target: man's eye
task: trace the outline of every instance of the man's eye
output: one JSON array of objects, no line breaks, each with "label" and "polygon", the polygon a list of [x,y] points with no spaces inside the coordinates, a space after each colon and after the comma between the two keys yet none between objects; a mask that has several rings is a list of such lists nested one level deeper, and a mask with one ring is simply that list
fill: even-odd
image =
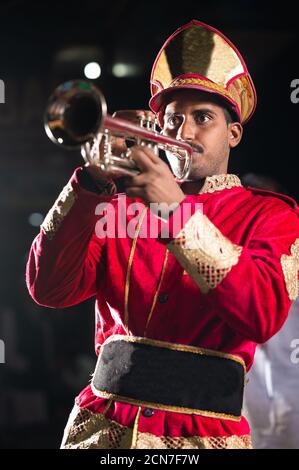
[{"label": "man's eye", "polygon": [[206,114],[198,114],[196,120],[197,118],[197,122],[199,122],[201,124],[208,122],[210,119],[210,117]]},{"label": "man's eye", "polygon": [[177,124],[178,126],[179,120],[177,116],[170,116],[167,121],[167,124],[172,127],[175,127]]}]

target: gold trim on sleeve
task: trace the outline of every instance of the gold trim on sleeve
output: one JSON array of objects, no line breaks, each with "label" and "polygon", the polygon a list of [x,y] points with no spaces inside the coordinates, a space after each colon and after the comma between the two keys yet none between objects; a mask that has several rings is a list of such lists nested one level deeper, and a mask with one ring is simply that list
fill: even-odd
[{"label": "gold trim on sleeve", "polygon": [[52,240],[55,236],[63,220],[69,212],[78,196],[72,186],[70,181],[63,189],[52,207],[46,216],[41,226],[41,229],[49,240]]},{"label": "gold trim on sleeve", "polygon": [[299,238],[297,238],[290,248],[291,255],[287,255],[283,254],[281,257],[281,263],[285,281],[286,287],[289,297],[292,301],[296,299],[298,295],[298,281],[299,259]]},{"label": "gold trim on sleeve", "polygon": [[202,292],[206,293],[211,289],[216,288],[224,279],[230,271],[232,267],[238,263],[242,247],[234,244],[222,234],[218,228],[204,215],[198,210],[189,220],[174,240],[173,240],[166,246],[175,256],[185,270],[199,287]]}]

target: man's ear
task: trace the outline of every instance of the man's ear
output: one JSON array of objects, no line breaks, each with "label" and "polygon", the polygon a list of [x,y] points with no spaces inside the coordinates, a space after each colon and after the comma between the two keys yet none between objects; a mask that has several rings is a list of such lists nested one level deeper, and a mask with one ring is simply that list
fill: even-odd
[{"label": "man's ear", "polygon": [[233,148],[237,146],[241,140],[242,139],[243,131],[243,126],[238,122],[232,122],[234,123],[229,123],[228,128],[228,132],[229,144],[230,148]]}]

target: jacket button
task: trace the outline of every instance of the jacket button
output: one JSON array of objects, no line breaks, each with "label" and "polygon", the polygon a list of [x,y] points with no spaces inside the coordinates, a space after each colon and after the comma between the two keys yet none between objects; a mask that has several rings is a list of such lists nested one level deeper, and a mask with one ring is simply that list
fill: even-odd
[{"label": "jacket button", "polygon": [[166,303],[169,297],[170,296],[166,293],[161,293],[163,294],[160,294],[158,298],[160,303]]},{"label": "jacket button", "polygon": [[154,415],[154,410],[153,410],[149,408],[145,408],[142,412],[143,416],[146,417],[150,417]]}]

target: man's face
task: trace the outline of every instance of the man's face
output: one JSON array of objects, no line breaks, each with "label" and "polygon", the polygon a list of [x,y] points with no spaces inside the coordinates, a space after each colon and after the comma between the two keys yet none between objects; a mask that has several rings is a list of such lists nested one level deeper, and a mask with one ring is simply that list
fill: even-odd
[{"label": "man's face", "polygon": [[[238,123],[227,124],[223,108],[217,104],[210,93],[193,90],[177,90],[171,94],[165,107],[164,122],[162,133],[180,141],[184,141],[190,144],[194,147],[192,162],[192,168],[188,179],[194,181],[216,174],[226,173],[230,149],[239,143],[242,133],[242,126]],[[182,169],[182,164],[177,157],[170,153],[166,152],[170,165],[174,174],[179,174],[178,170]]]}]

